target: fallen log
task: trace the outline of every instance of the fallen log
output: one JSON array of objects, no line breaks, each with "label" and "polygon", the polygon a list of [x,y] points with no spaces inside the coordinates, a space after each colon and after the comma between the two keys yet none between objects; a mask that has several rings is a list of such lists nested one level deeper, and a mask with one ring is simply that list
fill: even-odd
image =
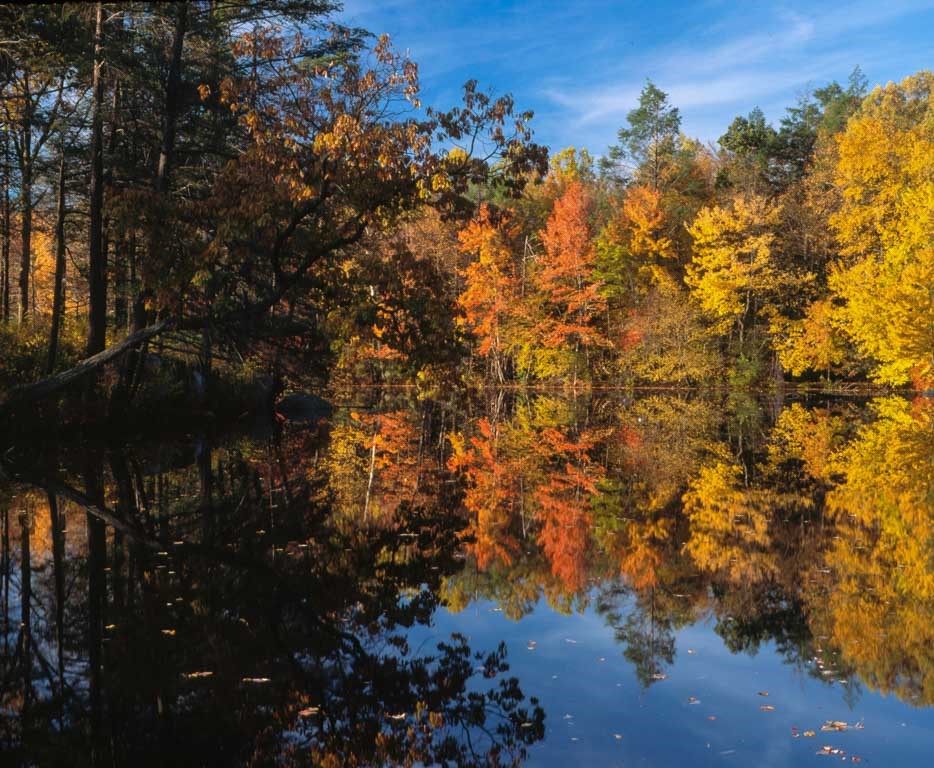
[{"label": "fallen log", "polygon": [[0,417],[12,412],[14,407],[20,407],[43,400],[99,369],[139,345],[171,329],[173,324],[171,320],[165,320],[135,332],[116,344],[82,361],[71,368],[31,384],[15,387],[8,392],[5,398],[0,401]]}]

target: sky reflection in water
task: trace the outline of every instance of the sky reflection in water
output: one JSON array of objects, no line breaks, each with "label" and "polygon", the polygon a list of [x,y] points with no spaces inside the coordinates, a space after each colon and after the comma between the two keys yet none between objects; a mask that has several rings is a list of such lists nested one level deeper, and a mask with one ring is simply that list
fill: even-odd
[{"label": "sky reflection in water", "polygon": [[870,402],[716,398],[656,393],[636,398],[497,394],[439,404],[398,392],[338,405],[328,422],[287,425],[270,433],[79,447],[18,444],[5,452],[0,497],[3,527],[0,748],[18,764],[158,763],[170,757],[180,764],[397,764],[408,760],[456,764],[599,765],[821,765],[830,760],[881,765],[926,765],[934,743],[931,402],[890,397]]}]

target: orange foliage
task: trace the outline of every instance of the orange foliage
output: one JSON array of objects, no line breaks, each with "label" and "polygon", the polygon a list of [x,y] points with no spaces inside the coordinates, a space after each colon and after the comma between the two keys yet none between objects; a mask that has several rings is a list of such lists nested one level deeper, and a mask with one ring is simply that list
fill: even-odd
[{"label": "orange foliage", "polygon": [[585,187],[577,181],[570,184],[563,196],[556,201],[554,210],[541,237],[546,249],[537,276],[537,285],[547,305],[547,315],[539,323],[537,330],[543,344],[550,348],[574,348],[606,345],[606,341],[594,322],[606,308],[606,301],[599,290],[603,284],[593,279],[596,256],[590,224],[591,197]]},{"label": "orange foliage", "polygon": [[477,218],[459,233],[461,251],[474,254],[478,257],[462,272],[466,285],[458,300],[458,304],[464,313],[465,323],[478,342],[478,353],[491,358],[495,367],[501,372],[502,358],[507,346],[506,329],[518,305],[518,289],[508,245],[508,222],[495,222],[488,206],[483,205]]},{"label": "orange foliage", "polygon": [[467,549],[476,559],[479,568],[485,569],[498,560],[510,565],[519,549],[519,542],[511,530],[511,519],[518,495],[516,467],[502,456],[499,449],[499,431],[485,417],[477,424],[480,434],[471,438],[469,448],[459,436],[452,436],[453,452],[448,463],[450,470],[462,472],[467,482],[464,504],[471,520],[462,537],[468,541]]},{"label": "orange foliage", "polygon": [[593,522],[590,505],[590,497],[598,492],[597,484],[604,474],[603,468],[590,460],[587,454],[597,438],[593,433],[583,433],[576,441],[553,427],[543,430],[538,449],[551,466],[544,480],[536,489],[534,495],[541,523],[539,541],[551,565],[552,573],[561,580],[568,591],[578,591],[585,585],[588,549]]}]

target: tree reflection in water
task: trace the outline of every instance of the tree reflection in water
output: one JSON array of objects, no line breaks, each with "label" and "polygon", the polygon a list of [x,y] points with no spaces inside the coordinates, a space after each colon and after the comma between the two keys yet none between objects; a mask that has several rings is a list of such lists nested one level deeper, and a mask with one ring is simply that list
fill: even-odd
[{"label": "tree reflection in water", "polygon": [[678,630],[708,619],[730,652],[753,654],[770,642],[787,663],[824,682],[845,681],[844,699],[853,703],[864,686],[919,706],[933,705],[932,408],[928,400],[829,401],[780,405],[733,397],[720,401],[659,393],[640,398],[497,394],[442,407],[396,393],[369,407],[337,408],[330,422],[308,430],[289,425],[270,437],[106,445],[88,448],[17,445],[5,452],[0,498],[2,534],[2,747],[26,764],[139,764],[517,765],[545,734],[543,710],[508,673],[505,646],[472,649],[464,636],[410,646],[415,628],[429,625],[439,606],[456,613],[480,598],[495,601],[509,619],[520,620],[543,599],[561,614],[593,609],[609,626],[643,688],[663,679],[676,659]]},{"label": "tree reflection in water", "polygon": [[4,470],[17,481],[3,485],[3,701],[3,748],[25,764],[246,764],[373,765],[394,764],[507,765],[521,761],[526,747],[543,737],[544,713],[509,675],[504,646],[479,653],[458,635],[432,649],[407,647],[407,628],[429,622],[437,607],[440,581],[461,565],[455,558],[462,519],[446,513],[440,494],[431,507],[406,500],[394,506],[391,521],[353,528],[331,514],[326,477],[316,470],[315,453],[324,437],[297,431],[263,443],[242,440],[216,452],[205,443],[175,452],[163,444],[155,457],[140,455],[122,446],[86,454],[85,467],[75,472],[62,452],[63,471],[49,469],[52,457],[23,453]]}]

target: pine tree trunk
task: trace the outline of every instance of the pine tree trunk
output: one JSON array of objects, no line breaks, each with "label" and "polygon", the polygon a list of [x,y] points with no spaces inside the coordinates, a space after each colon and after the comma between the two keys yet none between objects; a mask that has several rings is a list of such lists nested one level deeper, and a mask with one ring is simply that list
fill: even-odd
[{"label": "pine tree trunk", "polygon": [[0,283],[0,320],[7,322],[10,318],[11,264],[10,265],[11,235],[10,186],[10,172],[9,139],[5,132],[4,137],[3,172],[3,179],[2,246],[0,246],[0,269],[2,269],[2,283]]},{"label": "pine tree trunk", "polygon": [[53,305],[46,375],[50,375],[53,371],[56,363],[60,330],[64,308],[64,277],[66,265],[65,256],[64,222],[65,216],[65,161],[63,144],[61,153],[58,186],[58,194],[55,233],[55,246],[56,250],[53,297]]},{"label": "pine tree trunk", "polygon": [[91,356],[103,350],[106,342],[106,266],[103,245],[103,143],[102,106],[103,100],[102,53],[103,11],[102,3],[98,1],[96,13],[93,76],[93,96],[91,142],[91,173],[89,195],[90,201],[89,260],[89,333],[87,343],[87,354]]},{"label": "pine tree trunk", "polygon": [[[158,213],[163,204],[168,191],[170,171],[175,149],[176,127],[180,98],[182,53],[188,18],[188,2],[178,3],[178,11],[166,84],[160,147],[154,183],[155,199],[154,214]],[[147,260],[147,267],[140,270],[140,289],[134,302],[133,321],[133,330],[139,330],[147,324],[149,317],[147,305],[151,298],[151,288],[148,284],[147,275],[159,261],[161,222],[154,220],[150,222]]]},{"label": "pine tree trunk", "polygon": [[17,317],[18,323],[23,323],[29,315],[30,305],[30,280],[31,244],[33,203],[32,196],[32,160],[29,155],[32,138],[29,124],[24,129],[24,141],[23,156],[21,162],[21,193],[20,197],[21,219],[21,253],[19,283],[19,304]]}]

